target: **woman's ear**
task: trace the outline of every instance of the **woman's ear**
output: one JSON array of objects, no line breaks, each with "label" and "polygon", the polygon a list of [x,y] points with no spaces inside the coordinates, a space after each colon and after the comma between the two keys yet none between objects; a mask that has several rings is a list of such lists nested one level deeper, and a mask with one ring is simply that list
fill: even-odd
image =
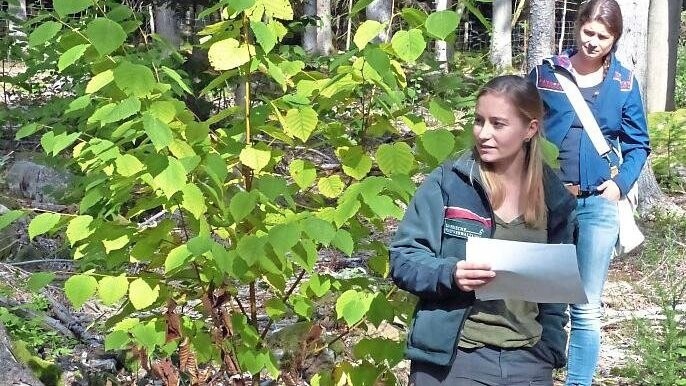
[{"label": "woman's ear", "polygon": [[531,120],[526,130],[526,137],[527,141],[531,139],[535,136],[536,136],[539,130],[539,123],[538,119],[534,119],[532,120]]}]

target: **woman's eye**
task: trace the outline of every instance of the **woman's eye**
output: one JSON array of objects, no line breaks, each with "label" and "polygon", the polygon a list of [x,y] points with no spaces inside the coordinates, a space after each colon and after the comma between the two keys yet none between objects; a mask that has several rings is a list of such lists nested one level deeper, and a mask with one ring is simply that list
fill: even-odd
[{"label": "woman's eye", "polygon": [[493,126],[496,128],[502,128],[506,126],[507,125],[503,122],[498,121],[494,122]]}]

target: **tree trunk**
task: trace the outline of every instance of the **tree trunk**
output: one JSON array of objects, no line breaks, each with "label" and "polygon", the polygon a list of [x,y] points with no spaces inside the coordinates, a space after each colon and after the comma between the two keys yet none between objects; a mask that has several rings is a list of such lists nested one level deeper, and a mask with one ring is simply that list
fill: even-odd
[{"label": "tree trunk", "polygon": [[[365,11],[367,20],[375,20],[383,23],[387,23],[390,21],[393,10],[393,0],[374,0],[367,6]],[[386,28],[372,41],[376,43],[383,42],[387,42],[389,38],[389,32],[390,28]]]},{"label": "tree trunk", "polygon": [[9,0],[7,6],[7,12],[11,17],[9,21],[9,35],[16,38],[21,37],[25,37],[26,35],[22,30],[20,25],[17,24],[15,20],[23,21],[27,20],[26,0]]},{"label": "tree trunk", "polygon": [[[308,53],[315,53],[317,49],[317,26],[312,24],[308,22],[303,35],[302,42],[302,46],[304,50]],[[314,19],[317,13],[317,0],[305,0],[303,3],[303,9],[304,15],[311,19]]]},{"label": "tree trunk", "polygon": [[492,19],[493,27],[491,42],[490,55],[491,63],[500,70],[508,68],[512,66],[512,47],[511,43],[512,29],[512,0],[494,0],[492,5],[493,15]]},{"label": "tree trunk", "polygon": [[154,22],[155,32],[166,40],[174,49],[178,49],[181,44],[181,38],[179,26],[180,22],[174,10],[170,6],[169,4],[159,4],[154,7]]},{"label": "tree trunk", "polygon": [[530,31],[528,39],[528,45],[526,54],[527,72],[534,68],[544,58],[549,56],[553,53],[555,30],[554,18],[555,0],[531,0],[529,7],[529,21]]},{"label": "tree trunk", "polygon": [[674,97],[676,73],[676,66],[678,42],[680,29],[680,11],[682,0],[665,0],[661,1],[652,1],[649,8],[647,58],[661,58],[661,60],[656,60],[651,63],[651,68],[648,74],[646,92],[647,108],[648,112],[658,112],[674,109]]},{"label": "tree trunk", "polygon": [[38,380],[25,366],[17,361],[12,351],[12,344],[10,339],[5,330],[4,325],[0,322],[0,385],[13,386],[43,386],[43,383]]},{"label": "tree trunk", "polygon": [[[439,64],[439,67],[442,71],[447,73],[449,70],[449,61],[453,54],[453,50],[451,46],[449,46],[447,42],[442,40],[435,40],[435,56],[436,60]],[[452,6],[452,0],[435,0],[435,8],[436,12],[450,9]],[[460,6],[460,10],[458,10],[458,17],[461,18],[463,6]]]},{"label": "tree trunk", "polygon": [[332,30],[331,5],[331,0],[316,0],[316,12],[319,19],[318,23],[316,41],[317,39],[317,50],[318,54],[327,56],[334,52],[332,40],[333,36]]}]

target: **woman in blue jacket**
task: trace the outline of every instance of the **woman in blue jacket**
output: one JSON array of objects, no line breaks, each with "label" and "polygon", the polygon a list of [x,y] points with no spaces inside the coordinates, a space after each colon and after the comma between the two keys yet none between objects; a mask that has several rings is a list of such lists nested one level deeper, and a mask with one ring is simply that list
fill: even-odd
[{"label": "woman in blue jacket", "polygon": [[565,364],[566,322],[565,305],[537,303],[515,300],[478,301],[473,290],[491,281],[495,274],[488,265],[464,261],[467,237],[485,237],[543,243],[572,243],[575,226],[573,210],[575,201],[552,171],[543,164],[540,149],[540,124],[544,108],[535,87],[523,78],[509,75],[495,78],[486,84],[478,95],[473,132],[475,143],[474,149],[434,170],[420,186],[410,204],[390,246],[391,276],[399,287],[418,296],[419,300],[407,339],[407,356],[412,360],[410,382],[419,386],[446,385],[552,385],[552,370]]},{"label": "woman in blue jacket", "polygon": [[[631,71],[621,65],[614,55],[614,50],[623,30],[621,10],[615,0],[590,0],[579,12],[576,24],[577,48],[545,60],[531,72],[530,79],[538,88],[546,108],[544,123],[546,137],[559,148],[560,178],[577,198],[577,213],[579,225],[577,252],[581,276],[589,303],[571,306],[571,326],[567,385],[591,385],[598,358],[600,341],[601,296],[609,265],[618,234],[617,201],[626,194],[638,178],[650,150],[645,116],[638,84]],[[607,157],[600,157],[556,77],[556,72],[574,81],[592,112],[604,136],[614,151]]]}]

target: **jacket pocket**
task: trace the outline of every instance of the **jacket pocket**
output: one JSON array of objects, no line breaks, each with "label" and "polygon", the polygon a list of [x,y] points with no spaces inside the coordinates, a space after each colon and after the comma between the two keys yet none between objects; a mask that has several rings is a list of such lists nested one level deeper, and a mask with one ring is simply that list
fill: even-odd
[{"label": "jacket pocket", "polygon": [[458,335],[465,313],[465,308],[457,308],[449,302],[426,302],[420,302],[414,318],[408,340],[409,355],[410,359],[426,360],[431,357],[430,362],[443,365],[448,364],[453,355]]}]

